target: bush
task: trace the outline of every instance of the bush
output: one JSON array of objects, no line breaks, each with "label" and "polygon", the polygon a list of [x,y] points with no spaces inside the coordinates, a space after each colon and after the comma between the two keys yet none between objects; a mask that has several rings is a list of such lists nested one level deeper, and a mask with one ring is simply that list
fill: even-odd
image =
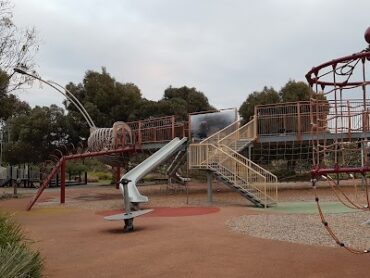
[{"label": "bush", "polygon": [[0,215],[0,248],[4,248],[8,245],[12,245],[17,244],[22,241],[24,240],[20,227],[9,217],[5,215]]},{"label": "bush", "polygon": [[102,172],[89,172],[88,175],[88,182],[96,182],[104,180],[111,180],[112,178],[112,173]]},{"label": "bush", "polygon": [[112,179],[112,175],[111,173],[101,172],[97,172],[93,173],[100,179],[98,180],[108,180]]},{"label": "bush", "polygon": [[4,278],[19,277],[41,277],[42,261],[39,252],[32,251],[28,247],[19,225],[17,224],[8,216],[0,214],[0,277]]}]

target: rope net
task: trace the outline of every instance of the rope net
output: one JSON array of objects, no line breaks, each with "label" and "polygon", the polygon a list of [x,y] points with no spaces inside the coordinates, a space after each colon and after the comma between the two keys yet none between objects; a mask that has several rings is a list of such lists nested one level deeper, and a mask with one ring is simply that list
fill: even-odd
[{"label": "rope net", "polygon": [[[322,223],[329,234],[338,245],[355,254],[369,253],[370,249],[351,247],[350,243],[345,243],[340,240],[327,221],[320,204],[317,187],[321,183],[326,183],[338,201],[348,208],[361,212],[368,212],[370,208],[369,186],[370,170],[369,152],[370,142],[370,101],[369,92],[370,78],[369,74],[370,48],[361,52],[325,63],[313,68],[307,73],[306,77],[311,89],[310,100],[306,101],[265,105],[256,107],[257,133],[257,141],[247,154],[257,163],[274,173],[282,180],[294,175],[295,179],[299,175],[310,176],[315,193],[315,198]],[[344,179],[348,186],[344,190],[342,184]]]},{"label": "rope net", "polygon": [[[369,211],[370,207],[369,196],[369,183],[368,178],[370,170],[369,157],[370,119],[370,104],[368,95],[369,77],[368,71],[370,54],[368,49],[356,54],[331,61],[314,68],[307,73],[306,77],[312,89],[310,103],[311,109],[310,118],[311,126],[312,162],[311,177],[315,195],[315,199],[321,220],[325,228],[338,245],[355,254],[370,253],[370,248],[353,248],[351,244],[341,241],[326,220],[321,206],[316,183],[321,180],[326,181],[339,202],[345,206],[356,211]],[[341,181],[348,178],[352,179],[352,191],[345,190],[340,185]]]}]

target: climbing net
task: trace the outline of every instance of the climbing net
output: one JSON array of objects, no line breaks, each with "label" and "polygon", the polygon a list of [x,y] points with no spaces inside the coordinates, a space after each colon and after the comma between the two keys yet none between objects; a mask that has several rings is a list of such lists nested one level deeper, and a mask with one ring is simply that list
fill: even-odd
[{"label": "climbing net", "polygon": [[[310,115],[312,154],[311,160],[313,165],[311,171],[312,184],[315,194],[315,199],[322,223],[330,235],[338,245],[355,254],[369,253],[370,249],[362,249],[354,248],[340,240],[327,221],[323,212],[316,184],[320,181],[326,181],[336,197],[343,205],[356,211],[370,211],[369,191],[370,163],[369,165],[370,129],[369,71],[370,47],[358,53],[336,59],[313,68],[305,76],[312,89],[310,104]],[[352,179],[353,191],[344,190],[340,185],[344,179]],[[364,36],[370,44],[370,27]]]}]

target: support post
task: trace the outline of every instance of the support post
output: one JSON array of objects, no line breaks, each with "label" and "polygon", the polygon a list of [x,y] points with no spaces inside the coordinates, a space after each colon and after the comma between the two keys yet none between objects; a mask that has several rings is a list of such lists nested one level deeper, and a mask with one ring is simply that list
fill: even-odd
[{"label": "support post", "polygon": [[301,119],[300,106],[300,102],[297,102],[297,140],[300,141],[302,140],[301,127]]},{"label": "support post", "polygon": [[[124,191],[124,200],[125,214],[128,215],[131,213],[131,204],[128,192],[128,182],[129,184],[130,180],[122,180],[122,183]],[[134,229],[133,223],[134,219],[135,218],[127,218],[129,219],[125,219],[124,222],[125,223],[123,231],[126,233],[128,232],[132,232]]]},{"label": "support post", "polygon": [[13,184],[13,166],[10,166],[10,185],[12,188]]},{"label": "support post", "polygon": [[248,159],[251,160],[252,160],[252,144],[249,144],[248,149]]},{"label": "support post", "polygon": [[65,203],[65,162],[64,158],[61,163],[61,168],[60,166],[61,172],[61,177],[60,194],[60,203],[63,204]]},{"label": "support post", "polygon": [[121,173],[121,169],[120,167],[116,167],[115,175],[115,179],[116,189],[119,189],[119,185]]},{"label": "support post", "polygon": [[208,184],[207,190],[208,202],[211,203],[213,202],[213,198],[212,181],[212,177],[213,179],[212,173],[211,171],[207,171],[207,186]]},{"label": "support post", "polygon": [[18,185],[21,183],[21,179],[19,178],[17,178],[15,182],[13,184],[13,198],[17,198],[18,197],[17,192]]},{"label": "support post", "polygon": [[172,133],[171,135],[173,137],[170,139],[174,139],[175,137],[175,116],[172,116],[171,120],[172,124],[171,134]]}]

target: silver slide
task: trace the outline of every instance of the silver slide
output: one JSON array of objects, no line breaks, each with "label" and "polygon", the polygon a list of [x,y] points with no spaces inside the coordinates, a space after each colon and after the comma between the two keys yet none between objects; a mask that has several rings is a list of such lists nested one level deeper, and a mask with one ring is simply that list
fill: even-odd
[{"label": "silver slide", "polygon": [[186,143],[187,139],[186,137],[180,139],[176,137],[160,149],[127,173],[123,175],[120,181],[120,189],[124,197],[124,187],[122,183],[127,183],[128,198],[129,202],[133,203],[137,203],[148,202],[148,197],[141,195],[136,186],[136,182],[166,160],[172,155],[176,152]]}]

